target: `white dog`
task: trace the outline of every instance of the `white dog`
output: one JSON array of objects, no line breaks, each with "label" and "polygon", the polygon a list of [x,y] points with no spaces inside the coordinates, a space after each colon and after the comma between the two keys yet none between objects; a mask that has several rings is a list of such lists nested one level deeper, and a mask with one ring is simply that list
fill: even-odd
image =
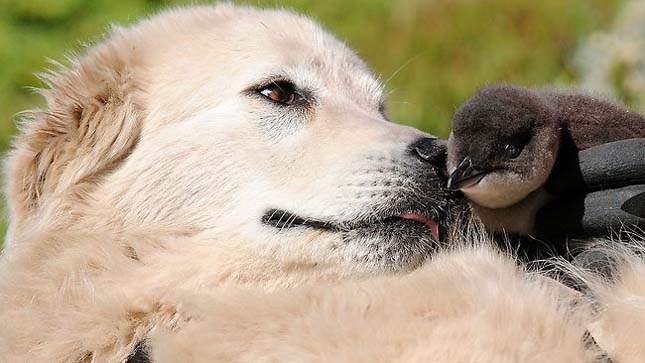
[{"label": "white dog", "polygon": [[383,88],[353,52],[309,20],[290,13],[221,6],[171,11],[129,29],[116,29],[106,42],[88,51],[72,69],[45,76],[53,85],[46,93],[50,108],[30,122],[9,163],[13,235],[20,235],[27,219],[42,210],[51,198],[63,198],[71,213],[83,208],[107,210],[117,223],[139,226],[190,229],[192,234],[212,234],[223,240],[233,231],[237,249],[276,262],[316,265],[352,274],[414,268],[424,260],[433,242],[431,228],[436,237],[446,202],[439,171],[443,166],[443,151],[431,135],[391,122],[385,117]]},{"label": "white dog", "polygon": [[[449,232],[451,217],[459,207],[444,191],[444,144],[433,136],[389,121],[384,113],[384,95],[380,84],[355,53],[308,19],[288,12],[221,5],[168,11],[128,28],[115,28],[108,38],[65,67],[45,75],[47,108],[28,119],[7,162],[6,175],[11,224],[1,267],[0,304],[0,356],[10,362],[39,362],[208,361],[256,361],[262,357],[296,361],[308,360],[305,352],[282,355],[262,348],[247,358],[219,351],[218,321],[245,322],[244,315],[273,332],[263,338],[286,344],[291,335],[271,328],[289,321],[284,311],[312,308],[317,318],[309,320],[297,314],[303,326],[351,318],[349,336],[371,336],[371,326],[358,323],[360,316],[370,317],[371,298],[351,295],[362,284],[331,288],[326,296],[317,299],[322,281],[339,281],[413,270],[423,264]],[[471,266],[456,252],[454,261],[429,267],[419,285],[409,284],[396,290],[397,277],[379,278],[364,285],[384,300],[392,290],[419,297],[396,302],[395,325],[428,324],[430,317],[451,319],[439,306],[470,306],[467,317],[492,312],[491,319],[454,326],[473,331],[471,336],[491,333],[490,324],[511,305],[519,307],[509,312],[518,325],[490,341],[517,343],[517,328],[529,335],[530,345],[498,344],[482,357],[544,357],[544,350],[577,360],[598,356],[582,342],[588,310],[562,308],[572,299],[568,290],[537,282],[494,252],[473,253],[475,274],[497,291],[482,308],[478,304],[479,284],[434,305],[423,301],[444,291],[423,291],[423,286],[458,290]],[[419,360],[432,355],[413,342],[421,336],[401,327],[390,330],[394,340],[414,350],[368,351],[383,359]],[[224,329],[235,346],[223,350],[252,352],[256,328]],[[386,317],[388,303],[378,303],[374,323]],[[435,323],[415,332],[428,337],[438,335]],[[276,308],[265,313],[252,303],[256,299]],[[346,299],[356,300],[356,309],[343,316]],[[475,343],[460,358],[480,355]],[[278,310],[288,296],[301,303]],[[443,353],[460,350],[451,339]],[[264,294],[272,290],[280,291],[282,298]],[[336,343],[320,348],[332,354]],[[534,311],[527,308],[537,303],[546,306]],[[327,308],[315,310],[321,298]],[[327,342],[312,335],[311,342]],[[349,350],[357,345],[348,337]]]}]

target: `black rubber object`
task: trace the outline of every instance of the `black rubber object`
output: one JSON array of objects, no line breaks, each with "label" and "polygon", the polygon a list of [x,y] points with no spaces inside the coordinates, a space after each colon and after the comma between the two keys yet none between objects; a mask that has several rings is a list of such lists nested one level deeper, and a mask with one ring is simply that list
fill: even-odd
[{"label": "black rubber object", "polygon": [[560,199],[548,204],[539,211],[536,217],[536,223],[537,237],[549,241],[553,241],[573,238],[606,237],[619,232],[623,229],[633,230],[634,228],[645,229],[645,218],[643,214],[645,207],[645,183],[612,189],[607,189]]},{"label": "black rubber object", "polygon": [[587,192],[638,184],[645,184],[645,138],[634,138],[603,144],[577,152],[566,147],[562,150],[551,177],[545,186],[546,190],[556,195],[563,196],[571,194],[582,194]]}]

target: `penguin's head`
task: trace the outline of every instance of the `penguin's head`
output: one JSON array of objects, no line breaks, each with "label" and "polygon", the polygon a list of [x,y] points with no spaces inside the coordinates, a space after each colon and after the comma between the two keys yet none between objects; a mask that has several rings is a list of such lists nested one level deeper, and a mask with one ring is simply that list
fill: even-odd
[{"label": "penguin's head", "polygon": [[481,89],[460,107],[453,117],[452,130],[448,144],[448,171],[450,175],[448,185],[449,189],[460,190],[472,201],[482,206],[490,208],[503,208],[513,205],[544,184],[550,173],[558,153],[560,138],[560,130],[556,111],[550,105],[537,91],[508,85],[497,85]]}]

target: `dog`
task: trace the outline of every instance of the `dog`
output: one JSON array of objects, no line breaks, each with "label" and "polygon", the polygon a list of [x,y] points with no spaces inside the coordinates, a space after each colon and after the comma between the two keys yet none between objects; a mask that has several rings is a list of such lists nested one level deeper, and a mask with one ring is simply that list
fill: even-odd
[{"label": "dog", "polygon": [[[72,68],[44,76],[52,88],[44,92],[49,107],[29,121],[9,160],[9,199],[13,236],[30,227],[28,219],[46,207],[54,197],[62,200],[69,212],[78,215],[79,207],[107,212],[116,224],[190,229],[192,234],[215,234],[226,241],[226,231],[235,230],[236,248],[276,263],[297,263],[332,267],[349,275],[415,269],[439,240],[438,231],[447,206],[443,175],[445,145],[433,136],[389,121],[384,112],[384,92],[379,82],[353,52],[308,19],[279,11],[262,11],[223,5],[171,11],[129,29],[117,28],[107,41],[89,50]],[[294,98],[281,103],[280,95]]]},{"label": "dog", "polygon": [[[75,58],[70,66],[44,74],[46,109],[34,112],[22,122],[22,130],[5,164],[10,225],[4,253],[11,279],[18,282],[22,270],[30,280],[35,270],[49,271],[47,279],[56,285],[68,278],[69,272],[86,268],[102,270],[93,280],[119,275],[136,281],[138,273],[149,274],[151,265],[174,264],[205,268],[188,279],[224,283],[262,283],[269,289],[318,279],[329,280],[410,271],[421,265],[440,242],[451,203],[445,190],[445,143],[434,136],[390,121],[386,116],[383,86],[355,53],[308,18],[278,10],[261,10],[224,4],[172,10],[130,27],[113,29],[107,39]],[[30,295],[52,293],[38,290],[47,284],[32,281]],[[119,266],[106,267],[119,260]]]},{"label": "dog", "polygon": [[[267,301],[266,306],[286,312],[303,308],[326,321],[343,323],[341,311],[354,299],[348,291],[374,290],[374,299],[398,298],[389,292],[419,293],[418,299],[399,301],[397,318],[426,323],[459,317],[461,323],[455,329],[475,332],[496,331],[499,313],[508,312],[519,328],[534,329],[534,334],[521,335],[509,330],[504,337],[532,337],[528,348],[517,348],[502,338],[489,357],[530,356],[563,336],[563,357],[584,358],[595,354],[581,345],[586,319],[571,318],[560,306],[571,301],[570,294],[535,283],[511,259],[484,251],[482,264],[472,264],[461,254],[427,262],[440,244],[454,234],[451,222],[464,206],[445,191],[445,143],[434,136],[390,121],[384,111],[385,94],[377,78],[354,52],[307,18],[284,10],[266,10],[223,4],[169,10],[129,27],[114,27],[105,40],[72,59],[70,65],[44,74],[46,109],[28,114],[5,164],[6,195],[9,207],[10,225],[0,267],[0,357],[11,362],[111,362],[216,361],[220,356],[200,340],[215,336],[203,330],[229,319],[246,316],[268,328],[285,319],[256,309],[251,301]],[[484,285],[498,286],[497,305],[483,304],[464,317],[423,303],[426,296],[442,297],[442,291],[424,290],[423,286],[454,287],[468,281],[468,276],[482,276],[482,281],[440,303],[444,306],[477,306]],[[370,319],[371,296],[357,297],[351,320]],[[374,323],[389,316],[378,303]],[[541,302],[548,307],[533,314],[525,308]],[[476,326],[466,321],[482,316],[478,311],[491,315]],[[400,279],[414,279],[401,290],[391,288]],[[287,307],[280,302],[291,296],[300,303]],[[417,346],[414,335],[397,341]],[[351,325],[372,337],[368,325]],[[219,316],[221,303],[235,309]],[[285,344],[279,329],[269,336]],[[512,285],[499,277],[510,270]],[[426,263],[435,266],[410,275]],[[300,354],[284,356],[307,358],[307,347]],[[507,303],[517,301],[518,309],[507,309]],[[252,330],[243,329],[230,334],[252,334]],[[325,288],[350,281],[356,285]],[[440,280],[433,284],[414,276]],[[480,356],[474,345],[470,357]],[[390,330],[394,336],[407,328]],[[333,353],[334,341],[325,350]],[[296,321],[308,324],[300,314]],[[347,339],[348,347],[360,347]],[[223,360],[243,359],[234,355]]]}]

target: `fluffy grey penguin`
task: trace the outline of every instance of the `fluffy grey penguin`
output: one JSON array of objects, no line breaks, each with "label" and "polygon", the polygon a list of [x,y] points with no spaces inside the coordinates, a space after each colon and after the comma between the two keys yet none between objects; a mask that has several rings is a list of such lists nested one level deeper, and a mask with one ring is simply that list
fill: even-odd
[{"label": "fluffy grey penguin", "polygon": [[[527,231],[537,209],[546,203],[550,197],[542,188],[554,173],[570,173],[570,166],[577,165],[580,151],[599,145],[621,140],[645,137],[645,118],[639,114],[615,103],[581,94],[559,92],[546,89],[532,89],[506,85],[496,85],[481,89],[461,106],[453,117],[452,130],[449,140],[447,165],[449,174],[448,188],[461,191],[478,206],[485,220],[502,225],[523,224],[509,229],[517,231]],[[645,171],[641,165],[635,178],[645,182]],[[632,158],[645,160],[645,147]],[[507,221],[496,221],[501,218]]]}]

